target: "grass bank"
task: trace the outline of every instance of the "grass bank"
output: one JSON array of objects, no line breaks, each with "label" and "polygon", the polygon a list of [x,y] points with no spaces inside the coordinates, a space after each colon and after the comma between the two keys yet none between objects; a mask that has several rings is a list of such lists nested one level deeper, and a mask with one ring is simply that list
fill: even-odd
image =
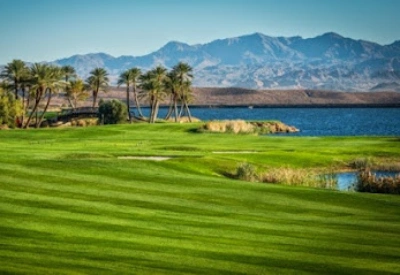
[{"label": "grass bank", "polygon": [[[150,274],[233,274],[304,273],[343,274],[366,273],[394,274],[400,272],[400,196],[340,192],[329,190],[244,182],[223,177],[226,171],[234,171],[239,163],[250,163],[259,168],[286,167],[304,169],[326,168],[342,165],[358,158],[367,157],[380,160],[400,158],[400,140],[396,138],[341,137],[329,138],[305,138],[272,136],[230,135],[214,133],[195,133],[200,124],[186,124],[124,125],[81,128],[0,131],[0,273],[63,274],[119,274],[123,273]],[[140,156],[164,156],[170,159],[161,161],[132,158]]]}]

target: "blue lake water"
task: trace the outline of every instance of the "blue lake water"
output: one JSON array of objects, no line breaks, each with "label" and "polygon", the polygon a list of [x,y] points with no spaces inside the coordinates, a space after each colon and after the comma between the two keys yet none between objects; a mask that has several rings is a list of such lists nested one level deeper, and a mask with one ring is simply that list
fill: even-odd
[{"label": "blue lake water", "polygon": [[[366,135],[371,136],[400,136],[400,108],[251,108],[240,107],[234,108],[201,108],[191,107],[192,116],[204,120],[242,119],[247,120],[278,120],[289,125],[297,127],[301,132],[291,135],[304,136],[362,136]],[[168,108],[160,108],[159,117],[164,117]],[[148,108],[144,108],[145,113],[148,112]]]}]

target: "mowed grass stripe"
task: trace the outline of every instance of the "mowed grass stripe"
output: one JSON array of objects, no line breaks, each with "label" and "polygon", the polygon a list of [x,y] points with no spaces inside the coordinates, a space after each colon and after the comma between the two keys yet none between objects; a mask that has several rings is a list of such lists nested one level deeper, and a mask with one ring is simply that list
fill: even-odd
[{"label": "mowed grass stripe", "polygon": [[[155,195],[150,197],[141,195],[107,191],[107,192],[98,190],[91,192],[94,194],[84,194],[73,192],[67,192],[59,190],[55,193],[54,184],[48,184],[51,188],[42,190],[34,184],[35,188],[31,190],[26,190],[25,184],[15,189],[26,193],[26,197],[34,194],[43,195],[44,201],[50,203],[49,198],[55,196],[61,199],[70,198],[74,200],[81,200],[85,202],[100,202],[115,203],[126,206],[131,207],[151,209],[172,212],[171,206],[180,213],[182,212],[196,214],[197,209],[201,212],[200,215],[206,215],[210,209],[214,209],[215,200],[212,198],[204,204],[202,199],[197,205],[195,199],[191,198],[191,200],[185,199],[180,199],[173,197],[173,203],[162,197],[160,202]],[[318,203],[315,208],[310,208],[310,214],[313,221],[317,220],[318,216],[325,217],[335,217],[341,218],[346,213],[340,212],[331,212],[326,215],[326,211],[318,210],[319,206]],[[235,207],[235,219],[241,219],[246,216],[246,222],[253,222],[254,226],[256,220],[262,220],[268,217],[267,213],[256,219],[252,215],[250,220],[246,215],[237,215],[246,211],[249,206],[244,203],[241,208]],[[386,233],[390,232],[391,227],[394,232],[398,232],[399,226],[396,224],[385,223]],[[60,200],[56,198],[56,201],[50,208],[54,209],[66,207],[60,204]],[[64,204],[70,207],[77,204],[67,200]],[[215,216],[222,216],[221,211],[216,212],[212,211],[211,214]],[[74,208],[81,212],[84,205],[80,205]],[[72,190],[72,186],[62,186],[61,189],[65,188]],[[97,209],[92,205],[86,205],[91,209]],[[14,185],[7,189],[13,189],[19,185]],[[289,213],[288,208],[287,206],[284,213]],[[272,210],[268,208],[269,204],[266,204],[266,210]],[[358,224],[356,229],[360,230],[360,224]],[[366,227],[365,230],[371,230],[371,227]],[[81,188],[79,190],[88,192],[85,189]],[[30,199],[36,200],[39,197],[34,197]],[[293,215],[299,212],[294,210]],[[223,216],[228,215],[228,210]],[[270,217],[273,217],[270,212],[268,212]],[[216,201],[224,201],[221,198]],[[357,211],[355,214],[361,215]],[[330,219],[332,223],[335,219]],[[320,216],[315,214],[321,213]],[[191,207],[187,207],[188,203]],[[364,215],[371,213],[363,213]],[[37,185],[43,185],[43,183]],[[106,208],[102,206],[98,207]]]},{"label": "mowed grass stripe", "polygon": [[[227,205],[238,206],[242,205],[255,207],[267,210],[279,211],[279,209],[270,209],[274,206],[285,206],[284,212],[288,212],[291,207],[295,208],[300,204],[304,210],[304,200],[311,196],[314,196],[308,200],[307,207],[314,212],[321,208],[321,215],[330,213],[339,215],[372,214],[371,211],[379,214],[379,209],[367,208],[362,208],[352,204],[353,201],[360,205],[360,200],[353,200],[348,195],[349,207],[342,207],[343,202],[339,203],[331,203],[330,200],[325,201],[326,206],[314,200],[316,195],[321,196],[320,192],[313,192],[299,189],[297,195],[295,191],[291,194],[280,191],[283,188],[252,188],[243,184],[243,189],[254,192],[241,192],[229,184],[213,183],[206,186],[198,186],[190,183],[183,183],[187,188],[176,188],[177,182],[175,176],[169,184],[144,182],[135,180],[127,181],[109,178],[103,176],[95,177],[81,177],[80,174],[61,176],[45,175],[39,179],[33,178],[31,174],[25,174],[21,172],[16,173],[11,170],[0,169],[3,173],[4,177],[8,179],[15,184],[6,188],[11,188],[27,190],[31,187],[31,192],[38,192],[42,188],[44,195],[46,192],[59,192],[66,195],[70,193],[72,198],[82,194],[86,200],[88,196],[100,196],[106,192],[107,197],[112,197],[113,191],[117,197],[122,199],[128,195],[132,200],[136,196],[140,196],[141,201],[149,195],[154,201],[154,197],[173,198],[178,203],[180,199],[189,200],[191,205],[195,202],[203,202],[209,205]],[[373,199],[365,200],[366,204],[381,202]],[[335,198],[328,190],[325,195],[328,197]],[[338,196],[346,197],[345,193]],[[170,190],[168,188],[172,186],[175,186]],[[273,205],[269,202],[273,199]],[[18,176],[18,185],[16,180]],[[400,213],[397,210],[395,214]]]},{"label": "mowed grass stripe", "polygon": [[[279,229],[278,227],[277,229]],[[113,230],[115,230],[114,228]],[[268,233],[270,233],[269,231]],[[280,228],[280,230],[281,230],[281,229]],[[295,230],[294,229],[294,231],[295,231]],[[226,232],[225,231],[225,233],[226,233]],[[242,235],[242,237],[243,237],[243,236]],[[382,240],[381,239],[381,241],[382,241]]]}]

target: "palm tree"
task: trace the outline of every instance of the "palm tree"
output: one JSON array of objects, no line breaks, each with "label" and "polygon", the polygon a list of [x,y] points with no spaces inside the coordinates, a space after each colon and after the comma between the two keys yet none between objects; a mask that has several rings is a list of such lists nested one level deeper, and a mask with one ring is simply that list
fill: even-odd
[{"label": "palm tree", "polygon": [[138,113],[140,117],[144,117],[143,116],[138,98],[137,90],[138,82],[139,84],[139,79],[141,75],[141,70],[138,68],[135,67],[130,69],[131,73],[133,90],[134,97],[135,103]]},{"label": "palm tree", "polygon": [[174,118],[176,123],[178,120],[178,108],[177,104],[180,99],[179,88],[179,80],[176,76],[176,74],[172,71],[168,73],[168,78],[167,78],[165,83],[166,91],[170,96],[170,105],[168,111],[166,115],[165,120],[168,120],[174,112]]},{"label": "palm tree", "polygon": [[26,78],[28,74],[28,69],[24,61],[16,59],[13,60],[13,61],[7,64],[1,73],[1,78],[3,78],[7,79],[9,83],[12,83],[14,90],[15,95],[15,99],[19,99],[18,92],[21,87],[22,83]]},{"label": "palm tree", "polygon": [[97,98],[99,91],[103,91],[105,92],[107,87],[108,87],[109,80],[107,71],[103,68],[96,68],[90,72],[90,76],[86,79],[87,84],[91,87],[92,91],[93,101],[92,107],[94,108],[96,106],[97,102]]},{"label": "palm tree", "polygon": [[71,99],[72,107],[74,108],[74,112],[77,107],[78,103],[78,101],[83,100],[85,100],[89,95],[84,82],[82,79],[78,79],[70,81],[69,80],[68,97],[70,101]]},{"label": "palm tree", "polygon": [[48,69],[49,71],[49,83],[48,81],[45,97],[47,96],[47,100],[46,104],[38,121],[37,120],[36,128],[40,127],[51,101],[53,95],[58,93],[60,89],[66,87],[66,82],[62,80],[63,78],[63,73],[61,68],[59,67],[50,65]]},{"label": "palm tree", "polygon": [[69,65],[64,65],[66,66],[62,66],[61,69],[62,74],[65,79],[65,82],[69,82],[70,78],[75,78],[76,76],[76,71],[74,67]]},{"label": "palm tree", "polygon": [[192,82],[187,80],[188,81],[183,82],[183,84],[181,87],[181,93],[180,98],[182,103],[179,117],[181,117],[184,112],[185,112],[188,117],[188,118],[191,123],[191,113],[188,105],[190,101],[191,103],[192,97],[192,89],[191,91]]},{"label": "palm tree", "polygon": [[14,89],[14,93],[15,99],[18,99],[18,92],[21,88],[22,92],[22,112],[21,123],[23,123],[25,116],[25,108],[26,110],[25,97],[26,87],[29,75],[29,70],[24,61],[15,59],[13,61],[7,64],[1,73],[0,77],[6,79],[9,83],[13,83],[9,86]]},{"label": "palm tree", "polygon": [[30,123],[33,116],[37,111],[40,102],[42,98],[46,91],[49,82],[50,76],[50,70],[48,65],[38,63],[34,63],[30,69],[30,95],[34,100],[34,105],[31,111],[27,121],[25,123],[24,128],[29,128]]},{"label": "palm tree", "polygon": [[[66,65],[61,67],[61,71],[65,81],[65,83],[69,83],[69,82],[71,78],[75,78],[77,75],[76,76],[76,71],[74,67],[69,65]],[[69,86],[67,85],[65,89],[65,95],[71,107],[75,108],[72,106],[71,97],[69,97]]]},{"label": "palm tree", "polygon": [[166,94],[165,89],[165,83],[167,76],[167,69],[161,66],[159,66],[154,69],[141,76],[141,82],[142,94],[147,97],[148,97],[150,105],[150,115],[149,122],[154,123],[157,118],[160,100],[161,101],[164,99]]},{"label": "palm tree", "polygon": [[[39,127],[43,119],[52,98],[52,95],[57,92],[59,88],[63,85],[63,82],[61,81],[62,75],[60,68],[58,67],[46,64],[34,63],[30,69],[30,93],[34,100],[34,105],[28,118],[23,128],[28,128],[30,124],[32,118],[35,113],[36,115],[36,127]],[[47,95],[47,102],[45,107],[40,118],[38,118],[38,107],[42,99],[46,97]]]},{"label": "palm tree", "polygon": [[132,82],[132,74],[131,70],[127,70],[120,74],[118,81],[118,87],[122,85],[126,85],[126,103],[128,112],[128,116],[129,122],[133,121],[131,120],[130,103],[130,85]]},{"label": "palm tree", "polygon": [[192,67],[186,63],[182,62],[180,62],[175,66],[173,67],[172,72],[176,77],[177,78],[179,83],[178,86],[179,96],[181,100],[181,109],[180,114],[182,114],[184,109],[185,109],[185,111],[188,116],[190,123],[191,121],[191,116],[188,104],[189,95],[191,91],[190,87],[191,85],[191,80],[193,77],[192,71],[193,71]]}]

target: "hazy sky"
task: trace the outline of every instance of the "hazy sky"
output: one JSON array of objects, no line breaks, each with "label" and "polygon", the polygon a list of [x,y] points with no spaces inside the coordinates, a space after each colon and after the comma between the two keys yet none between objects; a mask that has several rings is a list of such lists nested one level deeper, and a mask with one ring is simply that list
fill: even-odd
[{"label": "hazy sky", "polygon": [[77,54],[104,52],[114,56],[127,55],[143,55],[155,51],[171,40],[181,41],[189,44],[206,43],[218,38],[232,37],[259,32],[272,36],[294,36],[313,37],[331,31],[336,32],[346,37],[367,40],[383,44],[390,44],[396,40],[400,40],[400,0],[0,0],[0,64],[4,64],[16,58],[31,62],[42,61],[49,61]]}]

